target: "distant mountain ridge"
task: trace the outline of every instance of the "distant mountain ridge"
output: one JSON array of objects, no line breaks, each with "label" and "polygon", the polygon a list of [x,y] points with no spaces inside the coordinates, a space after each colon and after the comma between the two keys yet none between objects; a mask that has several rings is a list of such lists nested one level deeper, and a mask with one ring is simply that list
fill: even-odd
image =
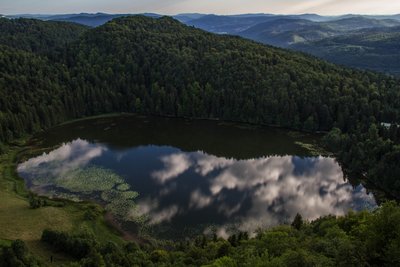
[{"label": "distant mountain ridge", "polygon": [[[216,33],[236,35],[266,44],[305,52],[324,59],[334,63],[362,69],[366,69],[400,76],[400,48],[396,46],[397,36],[400,32],[400,15],[379,16],[346,15],[335,17],[326,17],[313,14],[304,14],[302,15],[280,15],[234,16],[221,16],[209,15],[185,23],[192,26]],[[367,38],[374,38],[375,42],[364,42],[361,46],[358,40],[364,35],[370,36]],[[381,34],[385,37],[378,38]]]},{"label": "distant mountain ridge", "polygon": [[391,28],[371,29],[367,31],[358,31],[348,35],[333,37],[307,43],[294,44],[290,48],[312,54],[325,59],[334,63],[357,68],[361,68],[390,73],[396,75],[400,75],[400,27],[395,27]]},{"label": "distant mountain ridge", "polygon": [[[113,19],[121,17],[133,16],[137,14],[110,14],[104,13],[98,12],[100,13],[88,13],[68,14],[64,14],[46,15],[28,14],[5,16],[8,18],[14,19],[15,18],[30,18],[43,20],[48,21],[58,21],[71,22],[86,25],[84,26],[96,27],[104,24]],[[142,15],[155,18],[163,16],[162,15],[153,13],[143,13]]]},{"label": "distant mountain ridge", "polygon": [[[390,41],[387,36],[388,32],[395,35],[400,32],[400,14],[392,15],[358,15],[350,14],[339,16],[323,16],[316,14],[280,15],[259,13],[254,14],[221,15],[193,13],[185,13],[171,16],[183,23],[212,33],[236,35],[266,44],[305,52],[332,62],[348,66],[394,74],[400,74],[400,50],[395,50],[392,45],[389,52],[384,50]],[[33,18],[50,21],[61,21],[72,22],[92,27],[97,27],[119,17],[133,16],[133,14],[79,13],[81,14],[41,15],[29,15],[29,14],[6,16],[8,18]],[[380,38],[373,43],[373,47],[355,44],[362,34],[373,35],[386,34],[386,38]],[[143,13],[144,16],[155,18],[161,17],[163,15],[152,13]]]},{"label": "distant mountain ridge", "polygon": [[[344,19],[346,18],[361,17],[372,19],[378,19],[380,20],[385,19],[400,20],[400,14],[390,15],[365,15],[349,14],[337,16],[324,16],[316,14],[307,14],[289,15],[277,14],[255,13],[244,14],[228,15],[204,14],[198,13],[182,13],[180,14],[170,16],[184,23],[188,22],[193,23],[197,20],[205,19],[209,16],[223,17],[233,19],[244,19],[265,18],[266,20],[282,18],[304,19],[317,22],[321,22]],[[74,18],[80,18],[93,19],[89,26],[96,24],[96,26],[102,25],[101,21],[95,22],[100,17],[104,22],[106,18],[111,19],[126,16],[143,15],[151,17],[159,17],[164,16],[163,14],[151,13],[145,13],[133,14],[129,13],[117,14],[112,14],[99,12],[97,13],[83,13],[61,14],[27,14],[5,15],[3,17],[12,18],[32,18],[46,20],[64,20],[73,21]]]}]

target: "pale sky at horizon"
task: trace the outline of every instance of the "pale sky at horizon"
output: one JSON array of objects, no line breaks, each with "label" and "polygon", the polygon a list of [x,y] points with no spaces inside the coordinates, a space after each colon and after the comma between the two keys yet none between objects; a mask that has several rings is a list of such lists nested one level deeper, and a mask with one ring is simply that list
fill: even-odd
[{"label": "pale sky at horizon", "polygon": [[139,13],[150,12],[168,15],[172,15],[180,13],[191,13],[195,12],[200,13],[227,14],[260,13],[289,14],[314,13],[323,15],[358,14],[396,14],[400,13],[400,0],[0,0],[0,14],[54,14],[77,13],[85,12],[92,13],[100,12],[111,13]]}]

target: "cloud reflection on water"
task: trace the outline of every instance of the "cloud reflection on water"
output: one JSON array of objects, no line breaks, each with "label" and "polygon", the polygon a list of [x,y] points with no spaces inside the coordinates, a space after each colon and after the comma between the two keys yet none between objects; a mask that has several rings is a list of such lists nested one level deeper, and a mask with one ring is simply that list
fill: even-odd
[{"label": "cloud reflection on water", "polygon": [[[166,165],[156,173],[177,173],[181,175],[191,170],[208,180],[208,190],[201,190],[196,188],[190,193],[190,201],[187,207],[184,202],[180,209],[183,214],[187,210],[211,207],[219,213],[224,215],[230,223],[234,222],[239,229],[245,231],[253,231],[260,227],[272,226],[292,219],[298,211],[307,219],[314,219],[322,215],[332,214],[341,215],[352,209],[358,210],[364,208],[376,206],[373,196],[367,193],[361,186],[354,189],[349,183],[344,180],[341,168],[333,158],[318,157],[312,158],[299,158],[294,156],[274,157],[268,157],[244,160],[235,160],[212,156],[201,152],[183,153],[173,154],[170,161],[166,155],[161,159]],[[225,204],[225,198],[232,192],[238,192],[243,196],[248,196],[251,201],[250,207],[241,205],[242,198],[238,198],[236,203]],[[147,214],[163,214],[163,210],[159,206],[147,209]],[[155,201],[160,202],[165,197],[160,195],[160,199],[146,200],[150,202]],[[166,221],[170,221],[173,216],[168,216]],[[168,177],[178,179],[179,175]],[[169,184],[165,182],[164,186],[168,188]],[[175,160],[183,157],[184,161]],[[170,189],[171,194],[176,193]],[[175,215],[179,215],[176,211]]]},{"label": "cloud reflection on water", "polygon": [[165,165],[165,169],[158,171],[152,172],[151,176],[155,178],[162,184],[169,180],[177,177],[188,169],[190,168],[191,163],[188,158],[186,154],[182,153],[178,153],[180,154],[173,154],[166,156],[162,157],[161,160],[164,164]]},{"label": "cloud reflection on water", "polygon": [[[28,173],[33,174],[40,170],[45,170],[53,176],[56,176],[64,174],[69,171],[83,167],[87,165],[93,159],[101,156],[107,149],[105,146],[97,144],[92,144],[85,140],[77,139],[71,142],[64,143],[58,148],[48,153],[44,153],[41,155],[30,159],[20,164],[17,169],[19,173]],[[42,168],[40,167],[46,164],[46,168]]]}]

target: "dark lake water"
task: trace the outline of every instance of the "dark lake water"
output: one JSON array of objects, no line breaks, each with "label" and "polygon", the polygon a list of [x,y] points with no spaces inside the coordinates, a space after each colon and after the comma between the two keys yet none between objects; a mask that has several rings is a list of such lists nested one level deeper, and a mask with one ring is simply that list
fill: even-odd
[{"label": "dark lake water", "polygon": [[101,202],[123,222],[126,228],[133,228],[164,235],[216,232],[223,236],[234,229],[253,232],[259,228],[290,222],[297,213],[310,220],[326,214],[342,215],[351,209],[356,210],[375,208],[376,204],[373,196],[360,185],[352,186],[345,179],[341,168],[334,158],[313,155],[299,143],[316,143],[317,137],[278,129],[209,121],[129,116],[119,116],[81,121],[56,127],[37,137],[35,142],[44,148],[50,148],[46,153],[29,159],[18,166],[18,171],[32,190],[44,195],[65,197],[73,199],[91,199]]}]

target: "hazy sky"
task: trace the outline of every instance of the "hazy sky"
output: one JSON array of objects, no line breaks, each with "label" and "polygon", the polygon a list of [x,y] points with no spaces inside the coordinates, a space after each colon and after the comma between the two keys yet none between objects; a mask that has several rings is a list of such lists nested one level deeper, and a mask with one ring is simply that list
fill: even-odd
[{"label": "hazy sky", "polygon": [[362,14],[391,14],[400,13],[400,0],[0,0],[0,14],[42,13],[40,14],[59,13],[102,12],[115,13],[134,13],[151,12],[165,14],[173,14],[191,12],[225,14],[254,13],[277,13],[282,14],[305,13],[315,13],[329,15],[353,13]]}]

